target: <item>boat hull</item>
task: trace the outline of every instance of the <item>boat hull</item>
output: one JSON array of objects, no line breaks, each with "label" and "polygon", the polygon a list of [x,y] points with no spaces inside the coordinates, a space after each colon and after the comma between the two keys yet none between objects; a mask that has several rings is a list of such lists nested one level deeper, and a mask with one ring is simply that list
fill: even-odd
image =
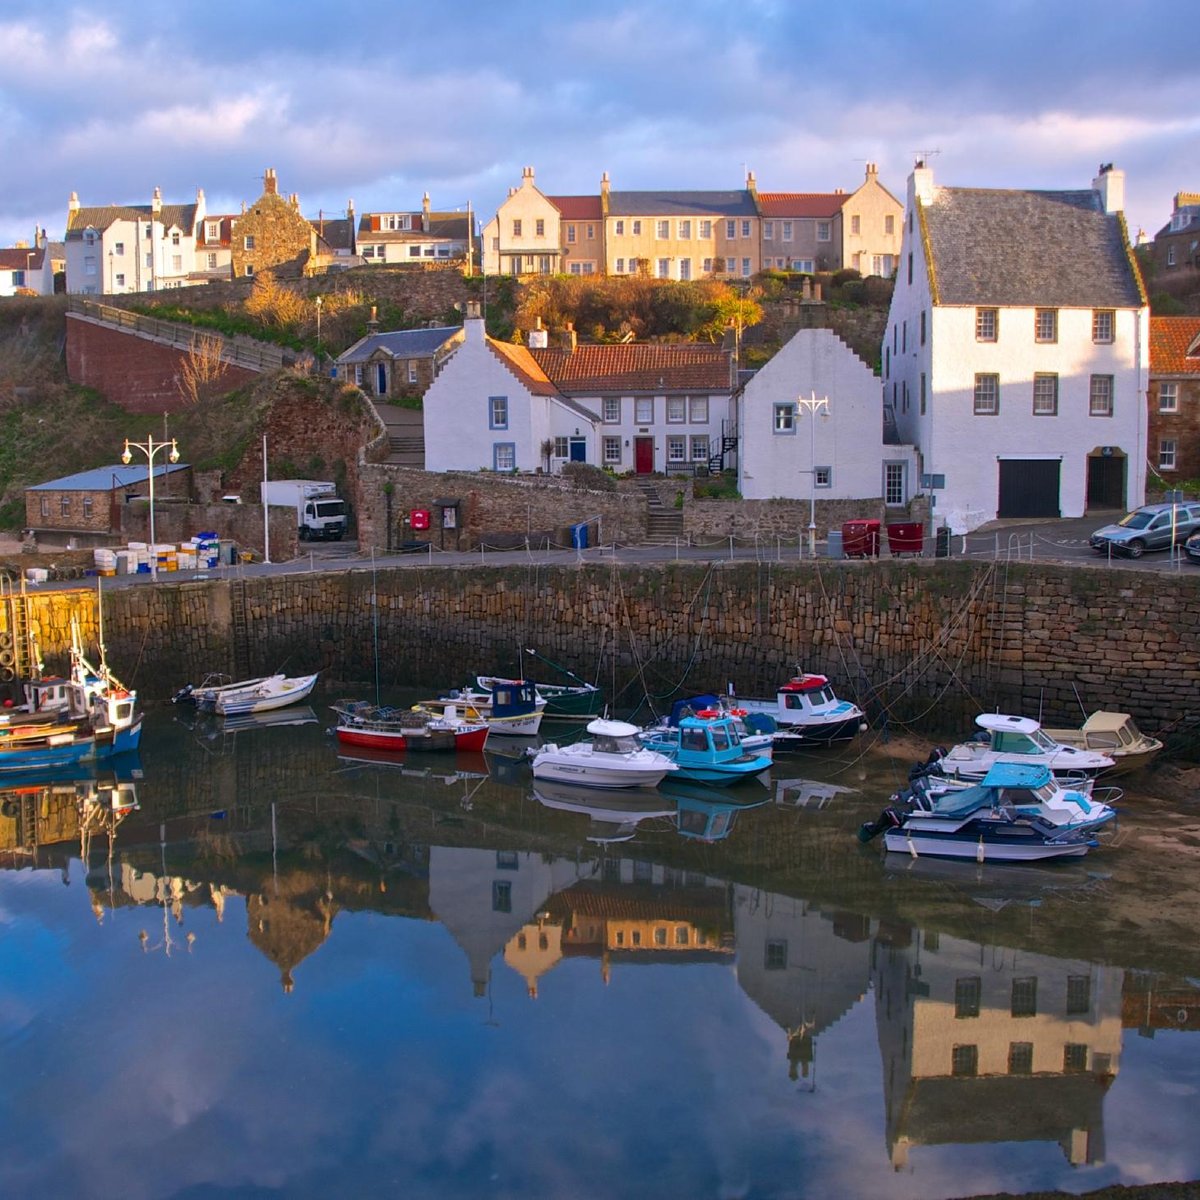
[{"label": "boat hull", "polygon": [[571,784],[582,787],[606,789],[639,788],[655,788],[669,772],[669,767],[661,765],[631,766],[619,767],[572,760],[552,759],[535,759],[533,769],[534,779]]},{"label": "boat hull", "polygon": [[221,716],[238,716],[273,711],[299,702],[307,698],[314,689],[317,678],[316,674],[294,680],[294,686],[272,689],[269,684],[256,688],[247,689],[245,693],[232,692],[218,695],[214,703],[214,711]]},{"label": "boat hull", "polygon": [[96,733],[83,733],[59,743],[0,750],[0,773],[15,773],[60,768],[78,763],[100,761],[137,750],[140,740],[142,720],[139,715],[131,726],[112,731],[103,731]]},{"label": "boat hull", "polygon": [[978,832],[955,833],[927,831],[902,827],[884,834],[884,844],[887,851],[911,855],[970,860],[978,862],[1032,862],[1081,857],[1088,853],[1092,843],[1081,839],[1052,841],[992,834],[981,842]]},{"label": "boat hull", "polygon": [[780,724],[773,738],[776,749],[784,749],[805,746],[821,746],[852,739],[860,732],[864,719],[861,712],[849,717],[809,724]]},{"label": "boat hull", "polygon": [[479,751],[483,749],[488,735],[487,726],[474,726],[466,730],[392,730],[363,728],[350,725],[338,725],[335,730],[336,740],[345,745],[390,752]]}]

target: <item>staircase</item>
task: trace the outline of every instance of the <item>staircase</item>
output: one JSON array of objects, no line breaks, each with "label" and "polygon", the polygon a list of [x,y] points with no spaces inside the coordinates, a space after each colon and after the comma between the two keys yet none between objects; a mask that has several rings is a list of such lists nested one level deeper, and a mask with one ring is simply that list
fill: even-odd
[{"label": "staircase", "polygon": [[683,514],[681,510],[670,508],[663,504],[657,489],[651,481],[634,478],[635,482],[644,495],[647,507],[647,544],[672,544],[678,539],[683,537]]},{"label": "staircase", "polygon": [[389,427],[389,463],[423,469],[425,448],[423,436],[410,434],[398,434]]}]

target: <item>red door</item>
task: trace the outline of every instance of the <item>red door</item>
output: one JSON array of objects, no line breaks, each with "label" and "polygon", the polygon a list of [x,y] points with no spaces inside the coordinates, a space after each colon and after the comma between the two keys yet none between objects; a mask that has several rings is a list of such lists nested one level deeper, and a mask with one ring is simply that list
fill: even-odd
[{"label": "red door", "polygon": [[654,444],[652,437],[636,437],[635,442],[635,474],[648,474],[653,472]]}]

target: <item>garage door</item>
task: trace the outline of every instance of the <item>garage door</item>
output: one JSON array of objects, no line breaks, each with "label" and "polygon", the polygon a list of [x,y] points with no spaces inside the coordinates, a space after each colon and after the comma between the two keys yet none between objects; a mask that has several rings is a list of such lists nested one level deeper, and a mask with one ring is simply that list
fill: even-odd
[{"label": "garage door", "polygon": [[1056,518],[1060,516],[1059,492],[1061,462],[1056,460],[1000,460],[999,465],[999,491],[998,516],[1002,518],[1020,518],[1025,517]]}]

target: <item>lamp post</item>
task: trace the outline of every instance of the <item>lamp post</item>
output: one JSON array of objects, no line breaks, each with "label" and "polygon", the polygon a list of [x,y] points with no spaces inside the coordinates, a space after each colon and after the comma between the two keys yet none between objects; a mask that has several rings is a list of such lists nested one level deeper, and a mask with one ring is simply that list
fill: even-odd
[{"label": "lamp post", "polygon": [[321,318],[323,301],[323,297],[319,295],[314,300],[316,311],[316,334],[318,358],[321,350]]},{"label": "lamp post", "polygon": [[148,464],[149,492],[150,560],[152,580],[157,581],[157,556],[155,544],[154,505],[154,458],[158,452],[165,449],[169,451],[168,458],[171,463],[178,463],[180,456],[175,440],[156,442],[151,435],[145,443],[131,442],[126,438],[121,461],[128,466],[132,459],[132,450],[137,449],[146,455]]},{"label": "lamp post", "polygon": [[829,417],[829,397],[817,398],[814,390],[808,398],[801,396],[796,401],[798,409],[809,414],[810,422],[810,518],[808,529],[810,558],[815,557],[816,533],[815,510],[815,477],[816,473],[815,448],[816,416]]}]

